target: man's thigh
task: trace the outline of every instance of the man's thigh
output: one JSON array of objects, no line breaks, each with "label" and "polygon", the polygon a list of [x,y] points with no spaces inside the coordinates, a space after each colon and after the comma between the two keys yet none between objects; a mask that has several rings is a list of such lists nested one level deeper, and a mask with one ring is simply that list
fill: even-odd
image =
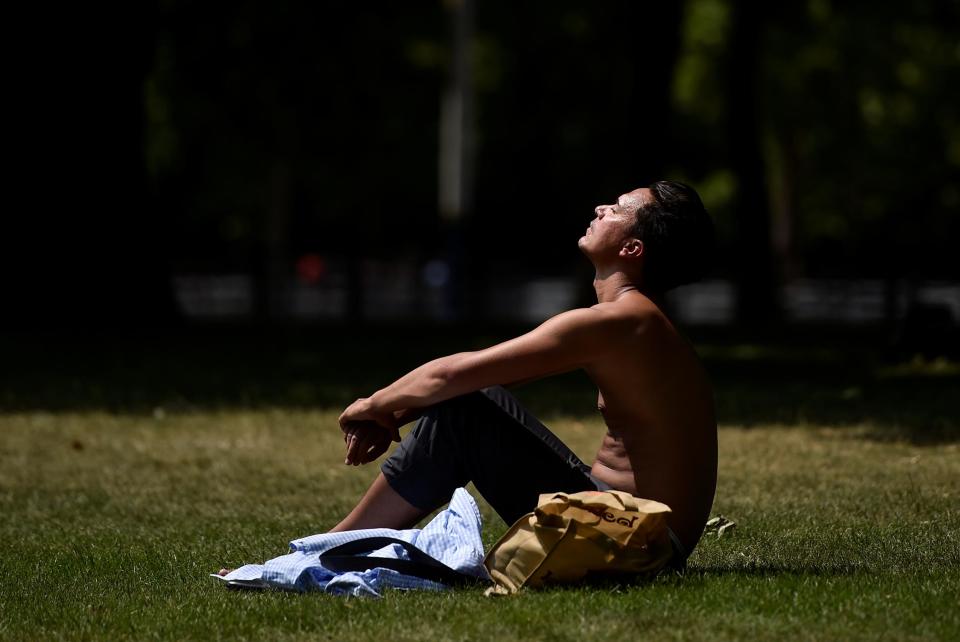
[{"label": "man's thigh", "polygon": [[489,423],[496,428],[474,432],[474,442],[469,450],[474,463],[471,478],[477,488],[506,522],[510,523],[534,509],[541,494],[556,492],[575,492],[601,488],[606,486],[591,476],[589,467],[558,437],[533,415],[510,393],[498,386],[480,391],[489,406],[487,413],[496,419]]}]

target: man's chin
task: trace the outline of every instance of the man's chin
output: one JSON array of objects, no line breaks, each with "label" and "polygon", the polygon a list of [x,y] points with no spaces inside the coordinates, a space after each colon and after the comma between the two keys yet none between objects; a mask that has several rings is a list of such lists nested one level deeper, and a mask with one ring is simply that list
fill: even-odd
[{"label": "man's chin", "polygon": [[578,247],[582,253],[589,257],[590,255],[587,242],[587,238],[588,237],[584,236],[579,239],[578,243]]}]

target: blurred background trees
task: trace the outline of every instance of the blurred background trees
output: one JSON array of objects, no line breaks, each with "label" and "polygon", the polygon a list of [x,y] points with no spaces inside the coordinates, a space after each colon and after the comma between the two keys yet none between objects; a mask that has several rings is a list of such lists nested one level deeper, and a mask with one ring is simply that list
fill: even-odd
[{"label": "blurred background trees", "polygon": [[[363,314],[365,260],[424,269],[424,278],[468,293],[446,305],[452,318],[478,314],[479,293],[518,277],[590,276],[575,246],[597,203],[664,176],[697,186],[718,225],[721,246],[715,275],[736,284],[740,321],[776,319],[780,285],[802,278],[882,278],[893,298],[903,280],[957,280],[960,197],[960,2],[926,0],[906,4],[812,0],[763,6],[738,0],[689,0],[672,4],[618,1],[369,3],[280,1],[219,4],[166,0],[94,20],[76,8],[88,30],[62,26],[50,39],[65,44],[24,75],[38,85],[35,131],[24,144],[36,163],[51,169],[34,190],[47,192],[21,216],[47,249],[17,251],[11,290],[28,303],[10,307],[9,319],[141,323],[178,319],[172,288],[176,275],[242,273],[253,279],[253,316],[269,320],[288,303],[287,282],[343,279],[348,318]],[[458,216],[445,218],[440,200],[442,95],[451,88],[457,46],[467,52],[469,89],[463,124],[470,184]],[[459,32],[450,13],[469,8],[469,29]]]}]

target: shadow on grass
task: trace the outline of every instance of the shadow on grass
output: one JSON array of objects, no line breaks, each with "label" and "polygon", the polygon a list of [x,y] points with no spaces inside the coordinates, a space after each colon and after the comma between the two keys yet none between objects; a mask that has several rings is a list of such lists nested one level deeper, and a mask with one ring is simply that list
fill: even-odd
[{"label": "shadow on grass", "polygon": [[822,565],[814,566],[788,565],[768,563],[760,563],[749,567],[737,566],[711,566],[690,568],[682,574],[676,576],[677,581],[682,581],[686,579],[703,579],[713,577],[733,576],[738,577],[756,577],[763,578],[767,577],[792,576],[841,577],[870,573],[861,566],[851,565]]},{"label": "shadow on grass", "polygon": [[733,358],[708,357],[705,361],[715,385],[718,420],[722,423],[750,427],[777,425],[814,425],[857,428],[860,436],[881,441],[908,441],[917,445],[931,445],[960,441],[960,371],[919,362],[914,368],[895,368],[887,366],[874,354],[837,351],[832,360],[820,357],[804,361],[771,356],[744,361]]},{"label": "shadow on grass", "polygon": [[[351,328],[320,326],[269,331],[255,328],[204,328],[172,333],[82,337],[26,335],[0,337],[0,412],[33,411],[102,410],[119,413],[186,412],[214,409],[279,407],[339,410],[354,399],[371,393],[419,364],[445,354],[481,348],[522,332],[523,328],[501,328],[484,333],[468,328],[378,327]],[[713,336],[697,343],[715,387],[719,423],[749,427],[808,424],[858,427],[867,438],[929,444],[960,441],[960,366],[943,361],[890,364],[866,341],[851,341],[849,337],[792,339],[792,343],[743,344],[734,337]],[[540,416],[595,417],[595,389],[583,373],[572,373],[522,387],[516,394]]]},{"label": "shadow on grass", "polygon": [[537,592],[563,593],[587,590],[611,593],[653,586],[689,586],[693,583],[700,583],[715,578],[733,577],[746,578],[768,578],[789,576],[796,577],[845,577],[867,573],[863,568],[848,565],[842,566],[804,567],[785,565],[765,564],[747,568],[730,566],[692,567],[682,571],[664,571],[654,577],[639,575],[601,575],[589,576],[572,584],[554,584],[538,588]]}]

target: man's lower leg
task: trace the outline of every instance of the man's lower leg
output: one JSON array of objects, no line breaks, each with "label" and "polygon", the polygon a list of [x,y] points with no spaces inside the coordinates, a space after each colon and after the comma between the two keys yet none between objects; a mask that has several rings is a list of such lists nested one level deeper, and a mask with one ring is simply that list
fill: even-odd
[{"label": "man's lower leg", "polygon": [[407,529],[413,526],[430,512],[414,506],[393,490],[381,472],[356,506],[345,518],[328,532],[375,528]]}]

